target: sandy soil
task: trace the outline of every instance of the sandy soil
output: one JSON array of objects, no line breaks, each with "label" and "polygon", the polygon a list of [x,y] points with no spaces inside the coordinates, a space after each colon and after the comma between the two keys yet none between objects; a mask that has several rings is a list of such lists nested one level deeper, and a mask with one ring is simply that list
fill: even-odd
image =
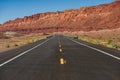
[{"label": "sandy soil", "polygon": [[13,49],[15,48],[23,45],[32,43],[41,39],[45,38],[47,37],[42,35],[36,34],[32,34],[30,35],[26,35],[18,37],[12,37],[8,39],[0,39],[0,52],[1,52],[8,50]]},{"label": "sandy soil", "polygon": [[[80,31],[76,32],[70,32],[72,33],[68,32],[64,33],[65,35],[70,36],[78,36],[79,38],[79,39],[90,42],[97,44],[100,44],[108,47],[115,48],[117,47],[116,46],[114,47],[108,44],[109,41],[112,41],[116,43],[114,44],[118,44],[116,45],[120,47],[120,28],[117,29],[107,30],[94,31],[86,32],[82,31],[78,32]],[[120,49],[120,48],[116,48],[118,49]]]}]

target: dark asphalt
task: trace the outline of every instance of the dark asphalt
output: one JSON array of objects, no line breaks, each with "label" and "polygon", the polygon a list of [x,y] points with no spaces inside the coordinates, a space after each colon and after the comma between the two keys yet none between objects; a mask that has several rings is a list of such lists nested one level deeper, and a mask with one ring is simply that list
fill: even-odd
[{"label": "dark asphalt", "polygon": [[[23,55],[16,59],[0,67],[0,80],[120,80],[120,60],[114,58],[110,56],[106,55],[102,53],[89,48],[76,43],[72,41],[66,37],[59,35],[55,35],[54,37],[50,38],[49,39],[47,42],[32,50]],[[38,44],[40,44],[46,40],[42,40],[32,44],[24,46],[14,50],[9,51],[2,53],[0,53],[0,64],[1,64],[10,59],[33,47]],[[105,48],[101,46],[95,45],[81,41],[75,40],[77,41],[97,48],[103,50],[107,52],[107,51],[111,54],[116,56],[119,57],[119,55],[115,55],[120,53],[120,51],[114,50],[108,49],[110,48]]]}]

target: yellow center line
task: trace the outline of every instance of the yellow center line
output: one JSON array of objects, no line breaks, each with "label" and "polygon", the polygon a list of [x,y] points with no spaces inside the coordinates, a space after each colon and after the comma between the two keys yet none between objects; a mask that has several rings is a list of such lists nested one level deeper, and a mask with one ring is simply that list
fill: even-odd
[{"label": "yellow center line", "polygon": [[61,42],[62,41],[58,40],[59,46],[59,52],[62,53],[63,52]]},{"label": "yellow center line", "polygon": [[59,43],[59,48],[61,48],[62,47]]},{"label": "yellow center line", "polygon": [[60,58],[60,63],[61,65],[66,64],[66,60],[62,58]]},{"label": "yellow center line", "polygon": [[60,53],[64,52],[63,51],[62,48],[59,49]]}]

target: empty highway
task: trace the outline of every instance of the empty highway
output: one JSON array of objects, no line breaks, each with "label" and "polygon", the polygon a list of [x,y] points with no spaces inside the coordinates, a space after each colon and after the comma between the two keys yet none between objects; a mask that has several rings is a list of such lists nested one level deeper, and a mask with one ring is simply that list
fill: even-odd
[{"label": "empty highway", "polygon": [[60,35],[55,35],[53,37],[36,42],[32,44],[26,45],[19,48],[1,53],[0,54],[0,80],[120,80],[120,51],[119,51],[101,46],[100,45],[96,45],[82,41],[75,39],[70,38]]}]

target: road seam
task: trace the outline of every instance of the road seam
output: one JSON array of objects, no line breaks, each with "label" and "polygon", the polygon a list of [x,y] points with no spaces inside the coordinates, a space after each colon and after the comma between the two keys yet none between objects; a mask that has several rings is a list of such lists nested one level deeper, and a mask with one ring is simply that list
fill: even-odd
[{"label": "road seam", "polygon": [[0,67],[1,67],[10,62],[16,59],[29,52],[36,48],[49,41],[49,40],[52,38],[48,39],[41,43],[37,45],[32,48],[25,51],[14,57],[6,61],[1,64],[0,63]]},{"label": "road seam", "polygon": [[67,38],[68,39],[76,43],[84,46],[97,51],[105,54],[114,58],[118,60],[120,60],[120,58],[109,53],[101,50],[87,45],[74,40]]}]

